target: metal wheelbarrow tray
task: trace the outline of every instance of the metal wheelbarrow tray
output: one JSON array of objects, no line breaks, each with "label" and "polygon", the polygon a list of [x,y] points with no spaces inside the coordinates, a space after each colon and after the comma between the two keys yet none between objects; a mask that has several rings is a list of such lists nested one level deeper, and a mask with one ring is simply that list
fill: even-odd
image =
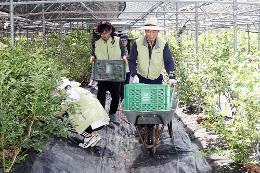
[{"label": "metal wheelbarrow tray", "polygon": [[165,125],[172,121],[174,112],[176,110],[172,109],[168,111],[161,110],[163,111],[124,111],[125,116],[126,116],[128,121],[133,124],[163,124]]}]

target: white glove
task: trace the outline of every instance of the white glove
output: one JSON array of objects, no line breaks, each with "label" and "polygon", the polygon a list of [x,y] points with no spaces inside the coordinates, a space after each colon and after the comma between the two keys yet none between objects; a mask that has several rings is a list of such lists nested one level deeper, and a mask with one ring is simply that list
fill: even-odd
[{"label": "white glove", "polygon": [[133,78],[131,75],[130,79],[130,83],[139,83],[139,79],[137,75],[136,74]]},{"label": "white glove", "polygon": [[177,82],[177,80],[175,79],[169,79],[169,81],[168,82],[171,87],[175,85]]},{"label": "white glove", "polygon": [[90,56],[90,63],[94,62],[95,60],[95,56]]},{"label": "white glove", "polygon": [[126,62],[128,61],[127,58],[128,60],[127,56],[124,55],[122,59]]}]

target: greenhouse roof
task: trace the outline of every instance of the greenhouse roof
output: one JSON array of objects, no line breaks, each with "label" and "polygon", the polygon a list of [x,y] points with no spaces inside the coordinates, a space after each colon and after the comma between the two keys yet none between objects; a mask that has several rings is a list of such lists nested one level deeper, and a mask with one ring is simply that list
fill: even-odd
[{"label": "greenhouse roof", "polygon": [[109,21],[119,30],[125,31],[130,30],[134,30],[142,26],[146,17],[153,16],[157,17],[159,24],[167,30],[176,29],[181,33],[185,30],[189,30],[193,31],[197,28],[199,32],[215,29],[233,27],[235,23],[240,28],[253,32],[258,32],[260,27],[260,0],[163,0],[88,0],[4,0],[0,0],[0,31],[9,31],[13,18],[15,30],[21,32],[27,30],[36,30],[41,31],[44,27],[47,30],[60,30],[70,28],[74,28],[90,26],[91,27],[97,22],[103,20]]}]

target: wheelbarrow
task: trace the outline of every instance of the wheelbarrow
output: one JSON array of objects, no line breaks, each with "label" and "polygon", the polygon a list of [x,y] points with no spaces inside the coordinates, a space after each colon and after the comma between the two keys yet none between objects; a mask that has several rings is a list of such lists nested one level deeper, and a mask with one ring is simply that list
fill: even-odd
[{"label": "wheelbarrow", "polygon": [[[137,133],[138,133],[139,141],[141,141],[145,148],[152,153],[155,153],[156,148],[159,143],[160,138],[165,126],[169,127],[168,128],[169,137],[173,138],[172,123],[173,116],[177,105],[177,97],[175,92],[167,86],[163,86],[165,90],[162,92],[157,89],[155,89],[159,91],[152,91],[154,87],[158,87],[153,84],[146,86],[149,84],[143,84],[136,88],[140,88],[139,92],[135,92],[131,93],[131,88],[135,86],[132,86],[138,84],[129,84],[130,86],[125,85],[125,95],[126,103],[124,100],[124,113],[130,123],[135,125]],[[145,101],[141,101],[140,104],[141,106],[146,100],[147,102],[147,93],[143,95],[141,94],[148,91],[151,94],[157,94],[161,92],[167,101],[168,105],[166,109],[162,110],[154,110],[153,111],[151,107],[149,111],[145,110],[133,110],[133,107],[129,109],[129,105],[128,107],[127,104],[131,104],[131,98],[138,98],[132,93],[137,93],[138,97],[142,99],[146,99]],[[158,102],[163,102],[163,99],[158,99]],[[152,103],[157,102],[153,100],[150,100]],[[131,87],[129,88],[126,87]],[[167,93],[169,94],[164,94]],[[155,99],[157,98],[152,98]]]}]

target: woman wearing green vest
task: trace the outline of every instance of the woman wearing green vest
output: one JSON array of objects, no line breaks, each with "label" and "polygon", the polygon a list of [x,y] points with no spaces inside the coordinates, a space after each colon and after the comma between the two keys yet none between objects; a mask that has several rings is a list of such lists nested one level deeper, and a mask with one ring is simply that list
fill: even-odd
[{"label": "woman wearing green vest", "polygon": [[174,70],[175,71],[173,59],[167,42],[163,39],[158,36],[159,31],[164,29],[157,26],[157,19],[153,17],[145,19],[145,26],[141,29],[145,29],[145,36],[140,38],[136,40],[136,42],[132,45],[128,61],[131,74],[131,81],[135,83],[156,84],[162,84],[163,79],[162,72],[164,66],[169,76],[169,85],[171,86],[176,83]]},{"label": "woman wearing green vest", "polygon": [[[100,22],[97,26],[97,32],[100,34],[100,38],[96,41],[95,42],[94,52],[92,55],[90,60],[93,61],[96,59],[103,60],[122,60],[125,54],[125,53],[124,49],[120,46],[120,42],[118,37],[114,37],[114,29],[110,23],[108,22]],[[109,91],[111,95],[112,100],[111,101],[109,112],[110,121],[116,124],[119,124],[116,120],[116,112],[119,104],[120,94],[120,82],[102,81],[98,81],[98,86],[97,99],[100,101],[101,105],[105,108],[106,96],[106,92]]]}]

